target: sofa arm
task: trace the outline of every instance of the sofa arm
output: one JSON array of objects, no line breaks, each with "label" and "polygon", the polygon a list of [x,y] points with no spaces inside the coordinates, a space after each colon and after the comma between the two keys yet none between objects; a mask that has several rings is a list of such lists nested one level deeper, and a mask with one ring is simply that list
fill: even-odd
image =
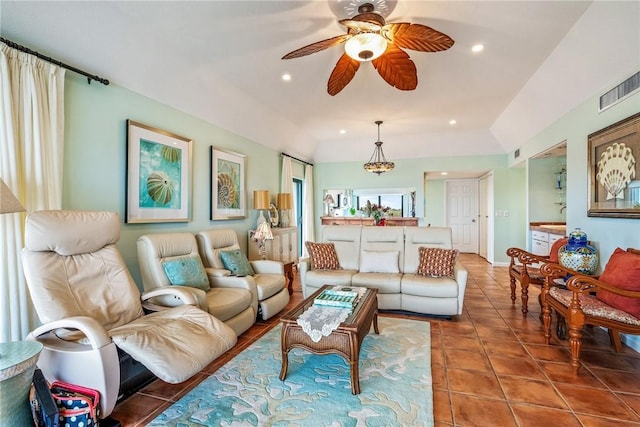
[{"label": "sofa arm", "polygon": [[458,314],[462,314],[463,303],[466,290],[466,286],[468,277],[468,273],[464,266],[459,262],[455,262],[453,271],[455,280],[458,285]]},{"label": "sofa arm", "polygon": [[275,274],[284,275],[284,266],[282,262],[270,260],[256,260],[250,262],[253,269],[257,274]]}]

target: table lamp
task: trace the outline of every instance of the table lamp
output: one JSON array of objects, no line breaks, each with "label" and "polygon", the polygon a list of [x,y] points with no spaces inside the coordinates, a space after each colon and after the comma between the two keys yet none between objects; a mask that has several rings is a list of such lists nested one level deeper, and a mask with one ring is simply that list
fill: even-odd
[{"label": "table lamp", "polygon": [[270,208],[270,204],[269,200],[270,198],[268,190],[254,190],[253,195],[254,195],[253,202],[253,209],[259,211],[259,217],[258,215],[257,225],[259,225],[266,222],[266,219],[263,213],[263,210],[267,210]]},{"label": "table lamp", "polygon": [[279,193],[277,196],[277,201],[278,209],[280,209],[280,227],[289,227],[289,211],[292,207],[292,197],[291,193]]},{"label": "table lamp", "polygon": [[260,256],[264,259],[266,259],[266,253],[265,249],[266,245],[265,240],[273,240],[273,236],[268,221],[263,222],[258,224],[258,226],[252,236],[252,239],[257,242]]}]

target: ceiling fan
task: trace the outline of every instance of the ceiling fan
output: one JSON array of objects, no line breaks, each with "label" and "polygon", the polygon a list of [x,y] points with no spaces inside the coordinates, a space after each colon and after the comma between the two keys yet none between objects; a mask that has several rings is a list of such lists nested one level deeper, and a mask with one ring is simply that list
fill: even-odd
[{"label": "ceiling fan", "polygon": [[402,90],[414,90],[417,86],[417,71],[414,63],[402,48],[425,52],[434,52],[448,50],[455,41],[445,34],[425,25],[410,23],[386,23],[384,17],[375,11],[372,3],[364,3],[358,6],[358,14],[349,19],[344,19],[337,21],[347,28],[347,34],[337,36],[308,45],[286,54],[282,59],[292,59],[312,54],[340,44],[345,43],[345,52],[338,61],[330,76],[327,88],[329,94],[333,96],[340,92],[353,78],[361,63],[370,61],[383,79],[392,86]]}]

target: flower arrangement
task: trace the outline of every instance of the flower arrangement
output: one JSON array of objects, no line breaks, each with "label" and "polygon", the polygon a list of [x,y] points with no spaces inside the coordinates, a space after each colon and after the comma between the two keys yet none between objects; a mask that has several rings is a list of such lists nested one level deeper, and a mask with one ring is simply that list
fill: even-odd
[{"label": "flower arrangement", "polygon": [[381,217],[390,210],[390,208],[377,205],[378,204],[373,204],[368,200],[366,204],[361,210],[367,217],[373,217],[376,225],[381,225],[381,221],[385,220]]}]

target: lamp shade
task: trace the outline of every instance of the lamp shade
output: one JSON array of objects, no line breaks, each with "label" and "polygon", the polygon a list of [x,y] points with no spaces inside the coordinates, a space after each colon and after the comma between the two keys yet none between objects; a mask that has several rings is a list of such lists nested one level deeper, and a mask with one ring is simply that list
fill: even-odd
[{"label": "lamp shade", "polygon": [[273,235],[271,230],[267,222],[259,223],[253,237],[256,241],[273,240]]},{"label": "lamp shade", "polygon": [[257,210],[268,209],[270,208],[270,201],[269,203],[270,196],[268,190],[254,190],[253,195],[254,195],[253,208]]},{"label": "lamp shade", "polygon": [[24,212],[26,210],[24,208],[13,194],[9,189],[0,177],[0,214],[20,212]]},{"label": "lamp shade", "polygon": [[279,209],[291,209],[292,205],[292,197],[291,193],[278,193],[277,196],[277,204]]}]

